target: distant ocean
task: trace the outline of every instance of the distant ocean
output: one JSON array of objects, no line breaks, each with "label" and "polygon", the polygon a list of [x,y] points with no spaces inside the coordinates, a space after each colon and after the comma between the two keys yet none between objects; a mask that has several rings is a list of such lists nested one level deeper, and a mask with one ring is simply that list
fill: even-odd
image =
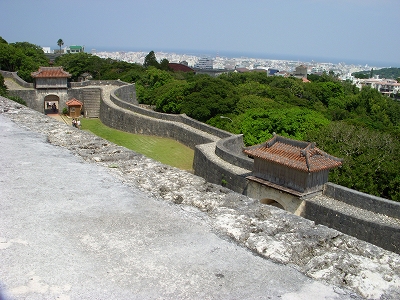
[{"label": "distant ocean", "polygon": [[254,58],[276,60],[280,60],[305,62],[332,63],[334,64],[343,63],[347,65],[359,65],[363,66],[367,65],[373,67],[378,67],[382,68],[387,67],[398,67],[388,62],[380,61],[372,61],[356,59],[347,59],[337,58],[319,57],[296,55],[287,55],[277,54],[259,53],[227,51],[210,51],[167,49],[142,49],[110,47],[91,47],[85,46],[85,51],[89,53],[93,49],[99,52],[103,51],[110,52],[124,51],[125,52],[148,52],[152,51],[157,52],[171,53],[191,55],[201,57],[212,57],[242,58]]}]

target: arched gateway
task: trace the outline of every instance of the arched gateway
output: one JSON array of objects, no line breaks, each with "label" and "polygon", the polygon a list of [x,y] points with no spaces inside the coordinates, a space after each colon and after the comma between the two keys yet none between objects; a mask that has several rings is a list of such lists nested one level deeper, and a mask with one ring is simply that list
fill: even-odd
[{"label": "arched gateway", "polygon": [[40,67],[38,71],[34,72],[31,74],[34,79],[34,87],[37,91],[36,95],[38,106],[43,108],[43,112],[47,114],[50,113],[58,113],[61,108],[65,107],[65,104],[68,99],[68,78],[72,77],[68,72],[64,71],[62,67]]}]

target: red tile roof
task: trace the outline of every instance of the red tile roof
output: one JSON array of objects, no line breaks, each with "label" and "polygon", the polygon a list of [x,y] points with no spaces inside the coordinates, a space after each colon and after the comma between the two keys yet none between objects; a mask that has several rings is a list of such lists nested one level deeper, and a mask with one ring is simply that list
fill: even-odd
[{"label": "red tile roof", "polygon": [[310,143],[293,140],[276,135],[274,137],[265,143],[258,145],[246,148],[243,152],[250,156],[255,157],[302,171],[310,172],[317,172],[337,167],[342,165],[342,160],[333,156],[332,156],[317,148],[314,143]]},{"label": "red tile roof", "polygon": [[74,98],[73,98],[65,103],[67,104],[65,105],[70,106],[82,106],[83,104],[82,102]]},{"label": "red tile roof", "polygon": [[35,78],[67,78],[71,77],[71,74],[67,73],[69,72],[64,71],[62,67],[40,67],[38,71],[34,72],[31,73],[31,76]]},{"label": "red tile roof", "polygon": [[249,72],[250,70],[246,68],[235,68],[235,71],[240,73]]},{"label": "red tile roof", "polygon": [[183,64],[179,63],[169,63],[169,66],[172,70],[178,72],[176,71],[185,72],[193,72],[195,71],[191,68]]}]

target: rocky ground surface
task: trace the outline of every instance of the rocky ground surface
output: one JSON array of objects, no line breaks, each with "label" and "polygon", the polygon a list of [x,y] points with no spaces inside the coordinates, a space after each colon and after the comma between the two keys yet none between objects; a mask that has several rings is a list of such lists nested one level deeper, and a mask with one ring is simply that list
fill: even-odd
[{"label": "rocky ground surface", "polygon": [[133,186],[152,196],[175,204],[183,210],[199,210],[208,215],[211,225],[220,236],[228,237],[261,256],[283,264],[289,265],[312,278],[348,289],[365,298],[376,299],[400,299],[400,256],[396,254],[326,227],[276,208],[260,204],[259,202],[217,185],[208,183],[203,179],[194,175],[160,163],[122,147],[118,146],[84,131],[73,128],[37,112],[4,98],[0,97],[0,113],[13,121],[25,129],[45,135],[49,143],[69,150],[75,155],[82,157],[85,161],[105,167],[114,176],[129,186]]}]

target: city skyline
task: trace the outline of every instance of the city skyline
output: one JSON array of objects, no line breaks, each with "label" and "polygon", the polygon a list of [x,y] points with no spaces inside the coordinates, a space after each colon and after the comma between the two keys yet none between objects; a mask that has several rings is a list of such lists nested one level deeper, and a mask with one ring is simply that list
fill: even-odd
[{"label": "city skyline", "polygon": [[328,61],[374,65],[385,67],[400,67],[400,57],[397,52],[400,47],[397,31],[400,21],[397,15],[400,10],[400,0],[339,0],[335,1],[309,0],[261,1],[257,0],[243,1],[236,0],[226,1],[189,1],[179,0],[161,1],[153,0],[145,1],[117,0],[112,2],[103,0],[91,1],[83,1],[71,0],[67,2],[55,0],[50,3],[44,0],[29,1],[15,0],[3,0],[0,6],[1,25],[0,35],[9,43],[26,41],[44,47],[57,48],[57,40],[61,38],[66,45],[83,45],[87,53],[93,48],[99,51],[154,51],[194,53],[215,56],[244,56],[274,59]]}]

